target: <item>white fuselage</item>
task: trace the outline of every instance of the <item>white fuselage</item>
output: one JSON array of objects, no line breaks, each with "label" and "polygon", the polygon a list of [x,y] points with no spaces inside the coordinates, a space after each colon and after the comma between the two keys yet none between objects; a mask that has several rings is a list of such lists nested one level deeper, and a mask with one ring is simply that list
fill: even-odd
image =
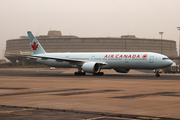
[{"label": "white fuselage", "polygon": [[[172,63],[172,61],[166,56],[161,54],[150,52],[98,52],[92,53],[94,52],[90,53],[46,53],[35,55],[38,56],[49,57],[58,58],[71,59],[76,60],[80,60],[88,62],[103,62],[107,64],[101,66],[101,69],[155,69],[167,67],[171,65]],[[79,66],[77,65],[73,65],[68,62],[64,61],[57,61],[53,59],[43,59],[39,58],[38,57],[37,62],[53,67],[70,68],[76,68]]]}]

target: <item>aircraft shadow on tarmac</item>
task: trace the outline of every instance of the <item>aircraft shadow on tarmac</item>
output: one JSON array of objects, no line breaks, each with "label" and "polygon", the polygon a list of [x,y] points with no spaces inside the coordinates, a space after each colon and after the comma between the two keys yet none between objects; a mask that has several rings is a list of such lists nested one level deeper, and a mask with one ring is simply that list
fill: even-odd
[{"label": "aircraft shadow on tarmac", "polygon": [[103,79],[101,78],[110,79],[136,79],[141,80],[139,79],[150,80],[180,80],[180,76],[179,75],[163,74],[159,77],[155,77],[155,75],[153,73],[141,74],[122,73],[118,74],[108,74],[104,73],[106,74],[102,76],[93,76],[92,74],[88,74],[84,76],[76,76],[72,73],[63,73],[63,71],[29,71],[13,70],[0,70],[0,76],[16,76],[33,77],[61,77],[84,78],[99,78]]}]

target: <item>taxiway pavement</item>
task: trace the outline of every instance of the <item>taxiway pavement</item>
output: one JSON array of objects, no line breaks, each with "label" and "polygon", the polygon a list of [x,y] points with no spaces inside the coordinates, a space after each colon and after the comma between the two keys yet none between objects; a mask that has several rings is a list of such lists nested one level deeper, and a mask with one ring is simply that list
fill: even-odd
[{"label": "taxiway pavement", "polygon": [[[74,119],[86,119],[103,120],[99,118],[99,114],[112,114],[116,116],[116,117],[126,115],[133,116],[137,119],[143,119],[147,116],[151,117],[155,119],[170,119],[168,118],[180,119],[180,74],[163,74],[159,77],[155,77],[153,73],[146,73],[138,71],[133,70],[129,73],[125,74],[117,73],[112,70],[104,70],[105,76],[95,76],[88,74],[85,76],[73,76],[75,69],[62,69],[50,70],[46,68],[20,68],[2,69],[1,67],[0,72],[0,117],[8,115],[16,115],[13,106],[17,106],[18,110],[22,107],[23,108],[19,111],[23,111],[23,113],[18,115],[23,116],[25,109],[28,109],[28,113],[35,113],[29,110],[31,107],[32,109],[39,108],[39,109],[43,108],[55,110],[67,110],[83,112],[94,113],[99,113],[98,115],[94,114],[90,114],[93,116],[83,117],[78,116],[76,117],[72,117]],[[71,114],[61,119],[69,119],[66,117],[71,117]],[[44,112],[37,117],[44,117]],[[51,113],[46,113],[46,117]],[[28,114],[24,114],[26,116],[32,116]]]}]

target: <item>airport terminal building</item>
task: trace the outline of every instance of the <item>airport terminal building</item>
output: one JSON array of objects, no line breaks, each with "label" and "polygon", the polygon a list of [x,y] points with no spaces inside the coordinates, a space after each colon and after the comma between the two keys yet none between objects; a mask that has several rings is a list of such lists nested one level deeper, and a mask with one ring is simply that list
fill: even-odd
[{"label": "airport terminal building", "polygon": [[[177,55],[176,42],[173,40],[150,39],[144,38],[137,38],[133,35],[123,35],[120,37],[115,38],[111,37],[96,37],[88,38],[73,36],[66,36],[62,35],[60,31],[49,31],[47,35],[43,35],[37,36],[36,37],[39,41],[47,53],[48,52],[152,52],[161,53],[171,58],[175,58],[179,55]],[[27,36],[22,36],[18,39],[11,39],[6,41],[6,44],[5,57],[9,60],[14,64],[18,61],[24,65],[30,63],[29,61],[24,58],[20,56],[14,56],[9,54],[30,55],[32,54],[30,47],[29,41]]]}]

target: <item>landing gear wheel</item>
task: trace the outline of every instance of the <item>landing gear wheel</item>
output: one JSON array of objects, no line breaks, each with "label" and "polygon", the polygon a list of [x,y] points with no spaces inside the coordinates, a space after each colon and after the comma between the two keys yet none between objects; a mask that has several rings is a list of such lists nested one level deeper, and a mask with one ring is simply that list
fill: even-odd
[{"label": "landing gear wheel", "polygon": [[158,73],[157,72],[155,76],[158,77],[161,75]]},{"label": "landing gear wheel", "polygon": [[84,72],[75,72],[74,75],[86,75],[86,73]]},{"label": "landing gear wheel", "polygon": [[155,76],[158,77],[160,76],[159,72],[160,74],[160,68],[158,69],[156,69],[155,72],[156,73]]},{"label": "landing gear wheel", "polygon": [[100,75],[104,75],[104,72],[100,72]]},{"label": "landing gear wheel", "polygon": [[99,72],[97,73],[93,73],[94,76],[98,76],[103,75],[105,74],[103,72]]},{"label": "landing gear wheel", "polygon": [[83,75],[87,75],[85,74],[87,73],[83,72],[82,71]]}]

